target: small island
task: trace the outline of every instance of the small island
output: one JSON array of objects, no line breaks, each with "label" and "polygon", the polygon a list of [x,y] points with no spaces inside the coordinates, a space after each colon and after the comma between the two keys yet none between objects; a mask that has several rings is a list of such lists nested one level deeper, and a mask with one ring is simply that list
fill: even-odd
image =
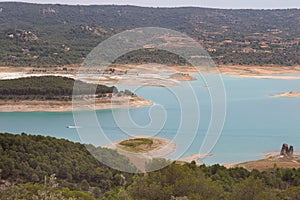
[{"label": "small island", "polygon": [[300,97],[300,92],[296,92],[290,91],[291,92],[286,92],[274,95],[272,96],[275,97],[283,97],[292,98],[296,98]]},{"label": "small island", "polygon": [[160,140],[156,139],[140,138],[135,138],[127,140],[121,142],[118,144],[119,148],[130,151],[135,152],[146,152],[150,151],[154,149],[161,144]]},{"label": "small island", "polygon": [[159,164],[154,167],[156,170],[156,167],[161,168],[165,167],[169,162],[164,160],[167,156],[173,153],[176,149],[176,144],[168,139],[158,137],[140,136],[135,136],[105,146],[108,148],[117,150],[118,153],[128,158],[133,165],[138,169],[143,172],[149,171],[153,171],[155,169],[149,169],[151,168],[149,164],[154,160],[157,159],[164,162]]},{"label": "small island", "polygon": [[[176,147],[175,143],[164,138],[156,137],[139,136],[135,136],[128,139],[127,139],[114,143],[115,147],[120,150],[132,153],[143,154],[149,154],[153,153],[153,156],[156,157],[155,152],[157,152],[161,150],[163,150],[163,154],[167,155],[175,151]],[[156,156],[159,157],[161,156]]]}]

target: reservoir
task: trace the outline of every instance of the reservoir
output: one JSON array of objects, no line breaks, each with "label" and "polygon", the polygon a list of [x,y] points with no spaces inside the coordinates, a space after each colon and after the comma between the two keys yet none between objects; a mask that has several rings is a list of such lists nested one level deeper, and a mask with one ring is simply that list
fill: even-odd
[{"label": "reservoir", "polygon": [[[211,99],[209,93],[209,88],[215,85],[206,85],[200,75],[193,75],[198,80],[190,82],[197,98],[199,109],[187,105],[183,111],[181,104],[187,90],[186,83],[170,88],[150,86],[139,87],[134,93],[154,102],[156,106],[130,109],[98,110],[96,114],[99,124],[92,124],[88,121],[75,124],[72,112],[64,112],[54,113],[48,112],[16,113],[0,113],[0,132],[37,134],[41,135],[67,139],[75,142],[90,143],[97,145],[106,145],[104,141],[98,140],[93,140],[93,134],[99,134],[99,126],[109,141],[115,142],[134,135],[142,135],[157,136],[173,140],[177,146],[177,150],[171,157],[181,157],[204,152],[199,152],[211,120]],[[218,139],[210,152],[213,156],[205,158],[202,162],[209,165],[217,163],[221,164],[225,163],[247,161],[261,158],[266,153],[280,150],[282,143],[294,144],[295,152],[300,151],[300,98],[283,98],[271,97],[275,94],[292,91],[300,92],[300,80],[259,79],[251,78],[241,78],[228,75],[222,75],[226,96],[226,116],[224,126]],[[189,120],[189,116],[195,116],[195,111],[200,117],[198,129],[194,129],[194,117]],[[180,127],[182,119],[191,122],[190,126]],[[131,86],[117,86],[121,89],[135,89]],[[66,128],[69,127],[80,127],[80,135],[75,128]],[[127,115],[131,116],[128,122]],[[291,76],[299,76],[298,73]],[[185,103],[190,101],[184,99]],[[84,133],[84,140],[81,139]],[[185,119],[182,118],[184,112]],[[156,123],[152,127],[151,123]]]}]

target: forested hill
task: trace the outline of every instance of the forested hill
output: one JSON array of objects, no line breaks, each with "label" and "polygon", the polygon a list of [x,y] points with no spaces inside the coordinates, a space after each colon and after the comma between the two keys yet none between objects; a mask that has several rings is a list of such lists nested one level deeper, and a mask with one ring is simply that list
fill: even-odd
[{"label": "forested hill", "polygon": [[[242,168],[227,169],[223,166],[215,165],[208,167],[204,165],[196,166],[195,162],[184,164],[173,163],[167,167],[158,171],[145,174],[130,174],[111,169],[97,161],[86,149],[84,145],[57,138],[23,134],[19,135],[0,133],[0,200],[16,199],[29,200],[43,199],[66,200],[93,200],[97,199],[108,200],[167,200],[171,199],[196,200],[202,199],[217,200],[232,200],[259,199],[270,200],[299,199],[300,187],[300,169],[280,169],[276,167],[264,172],[254,170],[250,172]],[[104,160],[121,164],[129,161],[113,150],[93,147]],[[53,178],[54,173],[57,180]]]},{"label": "forested hill", "polygon": [[[299,42],[300,38],[300,10],[295,9],[281,10],[232,10],[201,8],[146,8],[131,6],[82,6],[11,3],[0,3],[0,65],[10,65],[19,66],[23,65],[42,66],[54,66],[81,62],[88,52],[100,42],[109,37],[124,30],[140,27],[163,27],[186,33],[200,42],[208,51],[216,62],[220,64],[237,64],[260,65],[268,64],[291,65],[300,64]],[[134,60],[138,62],[143,62],[147,56],[139,56],[140,60]]]},{"label": "forested hill", "polygon": [[[76,190],[91,191],[91,193],[104,193],[118,187],[123,186],[124,182],[130,183],[132,178],[131,174],[119,172],[110,168],[96,160],[88,151],[83,144],[75,143],[66,140],[49,137],[37,136],[24,134],[16,135],[0,133],[0,180],[5,180],[11,183],[43,183],[45,176],[48,177],[54,173],[57,178],[57,180],[62,187],[66,187],[72,190]],[[127,163],[130,161],[119,155],[116,151],[102,148],[98,148],[92,147],[101,155],[103,159],[118,161],[121,163]],[[0,181],[0,199],[6,200],[6,198],[1,198],[1,194],[4,182]],[[27,200],[32,198],[23,198]]]}]

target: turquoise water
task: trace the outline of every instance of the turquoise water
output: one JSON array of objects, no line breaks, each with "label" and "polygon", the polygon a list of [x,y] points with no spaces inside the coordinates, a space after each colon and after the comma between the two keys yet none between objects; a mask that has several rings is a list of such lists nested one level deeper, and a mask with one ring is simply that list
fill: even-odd
[{"label": "turquoise water", "polygon": [[[227,99],[227,108],[226,119],[222,133],[211,153],[215,155],[207,158],[203,161],[208,164],[246,161],[261,158],[264,153],[280,150],[282,143],[294,144],[296,152],[300,146],[300,98],[274,98],[269,95],[290,91],[300,91],[300,80],[253,79],[232,77],[224,74],[223,78]],[[126,138],[128,134],[135,135],[153,135],[155,132],[157,136],[176,140],[177,150],[173,156],[185,156],[198,153],[209,124],[211,116],[211,103],[208,91],[202,79],[197,75],[198,80],[190,82],[195,91],[198,98],[199,112],[193,106],[187,106],[184,111],[180,109],[181,100],[176,98],[176,94],[182,97],[187,93],[187,87],[175,87],[171,90],[167,88],[149,86],[138,89],[137,94],[153,101],[158,105],[150,110],[153,119],[160,127],[148,126],[151,121],[148,107],[128,110],[136,125],[128,123],[127,118],[122,118],[127,111],[126,109],[104,110],[96,112],[100,125],[109,140],[116,141]],[[0,132],[40,134],[63,138],[78,142],[91,143],[98,145],[105,145],[105,140],[95,140],[92,136],[99,133],[99,127],[87,119],[81,125],[82,127],[80,137],[75,129],[67,129],[67,125],[74,125],[74,120],[71,112],[57,113],[37,112],[35,113],[0,113]],[[190,119],[187,119],[191,124],[178,131],[181,120],[182,112],[190,112]],[[195,113],[200,116],[199,129],[196,134],[197,138],[193,139],[194,129],[190,129],[193,125]],[[186,145],[190,142],[192,143],[186,150]],[[117,117],[119,125],[114,121]],[[162,106],[166,111],[161,111]]]}]

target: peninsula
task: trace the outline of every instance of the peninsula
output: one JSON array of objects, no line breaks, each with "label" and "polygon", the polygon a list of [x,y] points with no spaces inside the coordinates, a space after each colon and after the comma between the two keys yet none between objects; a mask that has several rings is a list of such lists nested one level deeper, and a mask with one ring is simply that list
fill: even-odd
[{"label": "peninsula", "polygon": [[[73,88],[75,80],[67,77],[49,76],[43,76],[39,77],[31,77],[7,80],[0,80],[0,112],[36,112],[40,111],[51,112],[63,112],[76,110],[76,105],[74,109],[72,100],[73,96]],[[85,110],[98,110],[116,108],[152,106],[153,103],[138,96],[128,90],[122,91],[118,91],[115,86],[110,87],[103,85],[97,85],[78,81],[77,84],[80,95],[75,95],[82,100],[77,108]],[[95,103],[93,104],[85,102],[90,99],[94,99]],[[95,94],[90,93],[91,88],[95,88]]]}]

